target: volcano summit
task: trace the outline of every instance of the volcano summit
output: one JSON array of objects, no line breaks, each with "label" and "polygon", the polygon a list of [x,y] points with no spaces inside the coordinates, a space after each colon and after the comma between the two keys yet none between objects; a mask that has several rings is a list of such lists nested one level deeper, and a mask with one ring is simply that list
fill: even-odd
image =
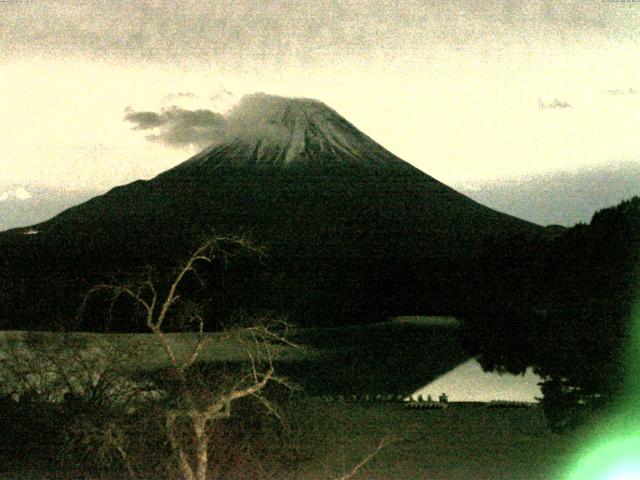
[{"label": "volcano summit", "polygon": [[291,99],[258,94],[246,97],[229,114],[220,132],[223,145],[214,145],[193,158],[192,161],[206,160],[216,151],[220,152],[231,147],[241,154],[233,159],[258,164],[285,167],[295,164],[314,164],[328,162],[369,164],[373,166],[379,163],[398,163],[399,159],[391,154],[358,130],[337,113],[319,101],[308,99]]},{"label": "volcano summit", "polygon": [[[477,255],[483,239],[537,232],[539,227],[478,204],[393,155],[323,103],[307,99],[290,99],[259,94],[246,97],[227,116],[213,145],[179,165],[151,179],[117,187],[40,224],[0,234],[0,249],[6,253],[0,267],[4,282],[14,285],[7,294],[13,299],[0,315],[10,325],[19,319],[38,326],[55,311],[65,319],[90,285],[106,277],[134,272],[147,265],[159,268],[175,265],[206,233],[231,234],[244,232],[269,249],[269,257],[261,267],[237,268],[233,292],[225,295],[223,304],[282,310],[305,323],[333,323],[370,321],[396,314],[447,312],[457,300],[467,265]],[[39,231],[38,235],[23,235],[29,228]],[[28,299],[41,298],[37,306]]]}]

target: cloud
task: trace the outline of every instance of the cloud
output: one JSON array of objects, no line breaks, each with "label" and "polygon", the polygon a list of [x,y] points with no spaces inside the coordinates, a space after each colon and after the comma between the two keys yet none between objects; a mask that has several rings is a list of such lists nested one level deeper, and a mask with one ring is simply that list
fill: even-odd
[{"label": "cloud", "polygon": [[[134,124],[133,130],[157,130],[145,137],[150,141],[157,142],[174,147],[192,146],[202,148],[241,136],[245,139],[262,138],[281,138],[288,133],[288,126],[281,121],[286,117],[292,99],[260,93],[245,96],[232,108],[224,114],[207,109],[198,109],[192,110],[176,106],[161,109],[159,113],[150,111],[135,111],[129,107],[125,111],[125,120]],[[317,102],[309,99],[296,99],[308,102]]]},{"label": "cloud", "polygon": [[137,124],[133,129],[141,130],[153,128],[158,127],[164,124],[165,122],[161,115],[154,112],[137,112],[127,109],[126,111],[125,120]]},{"label": "cloud", "polygon": [[308,3],[277,0],[266,2],[245,2],[184,0],[177,9],[175,0],[159,0],[135,2],[92,0],[61,2],[57,0],[37,0],[3,5],[0,11],[0,55],[9,52],[22,55],[26,47],[30,51],[82,52],[90,56],[156,59],[182,62],[195,57],[209,62],[219,60],[221,65],[245,65],[250,61],[278,61],[293,56],[305,63],[322,54],[327,58],[346,53],[375,57],[380,52],[422,51],[430,48],[434,41],[452,45],[487,42],[491,45],[500,38],[510,44],[521,42],[545,47],[554,39],[567,44],[574,44],[586,37],[590,46],[599,38],[625,41],[637,29],[640,9],[598,2],[554,1],[523,2],[519,0],[447,2],[436,0],[400,0],[396,2],[369,2],[365,9],[362,2],[317,1],[314,9]]},{"label": "cloud", "polygon": [[158,132],[146,136],[150,141],[159,142],[170,146],[179,147],[192,146],[203,148],[219,141],[224,137],[227,126],[227,122],[222,114],[206,109],[189,110],[175,106],[163,109],[159,113],[147,111],[135,111],[129,108],[125,110],[125,120],[134,124],[134,130],[147,130],[158,129]]},{"label": "cloud", "polygon": [[174,147],[194,146],[202,149],[215,144],[240,138],[247,141],[262,139],[277,142],[289,135],[292,109],[298,103],[324,105],[316,100],[305,98],[295,98],[278,96],[260,93],[245,96],[224,114],[207,109],[198,109],[192,110],[176,106],[161,109],[159,113],[150,111],[135,111],[129,107],[125,111],[125,120],[134,124],[133,130],[157,130],[145,137],[150,141],[157,142]]},{"label": "cloud", "polygon": [[589,223],[592,216],[597,210],[618,204],[621,201],[640,194],[640,161],[629,161],[572,171],[566,171],[523,177],[518,180],[512,179],[489,181],[479,181],[474,184],[458,185],[458,190],[481,203],[503,212],[543,225],[557,224],[571,226],[579,222]]},{"label": "cloud", "polygon": [[638,92],[632,88],[627,88],[629,89],[610,89],[606,91],[612,96],[621,96],[632,95],[636,95]]},{"label": "cloud", "polygon": [[570,104],[565,100],[560,100],[556,98],[550,102],[544,102],[542,99],[538,98],[538,105],[540,109],[562,109],[573,108],[571,104]]},{"label": "cloud", "polygon": [[225,115],[228,123],[227,130],[227,135],[231,137],[240,135],[245,138],[281,138],[287,134],[288,128],[286,124],[278,120],[284,118],[291,102],[291,98],[259,93],[243,96],[243,98]]},{"label": "cloud", "polygon": [[195,98],[197,94],[190,92],[177,92],[173,93],[169,93],[162,99],[170,101],[187,98]]}]

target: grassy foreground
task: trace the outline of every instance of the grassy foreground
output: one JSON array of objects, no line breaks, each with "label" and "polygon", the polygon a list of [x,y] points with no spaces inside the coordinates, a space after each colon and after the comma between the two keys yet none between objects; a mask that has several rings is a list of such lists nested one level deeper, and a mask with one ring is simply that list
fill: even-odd
[{"label": "grassy foreground", "polygon": [[[274,345],[273,349],[277,374],[286,376],[305,389],[306,395],[318,395],[342,393],[387,393],[408,395],[469,358],[458,344],[456,324],[446,317],[426,317],[418,320],[410,318],[372,324],[331,328],[308,328],[292,329],[287,336],[297,346]],[[73,345],[85,352],[88,358],[101,356],[125,372],[151,372],[168,367],[168,360],[160,344],[152,334],[115,334],[0,331],[0,360],[11,347],[30,351],[37,357],[52,356],[68,351],[67,344]],[[246,347],[236,340],[217,333],[208,333],[209,344],[200,352],[199,361],[204,364],[239,363],[248,361]],[[190,354],[196,340],[194,334],[170,333],[167,338],[178,357]]]},{"label": "grassy foreground", "polygon": [[447,410],[412,410],[395,403],[325,403],[317,399],[298,400],[289,412],[290,420],[294,425],[304,425],[299,441],[314,451],[313,456],[286,479],[329,479],[338,477],[348,471],[370,452],[374,450],[380,439],[388,435],[399,436],[400,440],[382,449],[354,478],[359,479],[398,480],[553,480],[573,448],[574,441],[571,437],[554,434],[547,428],[541,409],[535,407],[507,409],[487,408],[481,404],[463,403],[451,404]]},{"label": "grassy foreground", "polygon": [[[446,410],[411,410],[398,403],[327,403],[317,398],[305,397],[290,401],[284,408],[285,417],[293,432],[291,440],[302,453],[301,461],[283,469],[281,465],[264,463],[265,471],[277,473],[263,478],[273,480],[335,480],[349,471],[375,449],[381,439],[391,435],[398,440],[386,446],[351,478],[358,480],[556,480],[561,469],[571,455],[575,444],[575,437],[555,435],[547,429],[541,409],[535,407],[505,409],[487,408],[480,404],[454,403]],[[33,463],[33,458],[22,458],[14,448],[0,448],[0,478],[23,479],[69,479],[74,477],[59,476],[53,463]],[[228,480],[240,480],[243,476],[221,477]],[[41,445],[44,452],[55,446]]]},{"label": "grassy foreground", "polygon": [[[485,408],[482,404],[454,403],[446,410],[412,410],[397,402],[343,402],[322,400],[321,395],[340,393],[374,394],[383,393],[406,394],[464,361],[466,357],[457,343],[455,326],[439,318],[426,321],[405,320],[336,329],[308,329],[290,332],[298,348],[283,347],[278,353],[277,369],[303,386],[302,394],[293,396],[281,406],[287,423],[291,426],[292,440],[304,455],[288,470],[276,469],[281,480],[335,479],[348,472],[375,449],[381,439],[391,436],[398,440],[383,449],[355,475],[353,479],[408,480],[553,480],[575,444],[574,439],[550,433],[540,408]],[[92,356],[106,355],[107,363],[119,361],[122,369],[131,373],[157,371],[167,366],[166,357],[152,335],[125,335],[69,334],[64,337],[51,333],[0,332],[0,359],[14,348],[27,349],[38,358],[65,352],[65,341],[80,346],[92,366]],[[53,478],[36,465],[17,459],[15,445],[5,445],[0,451],[0,478]],[[243,362],[246,354],[244,347],[233,341],[221,341],[219,334],[210,334],[211,347],[203,350],[202,363]],[[187,352],[193,339],[187,335],[169,334],[170,342],[180,351]],[[42,444],[40,450],[53,447]]]}]

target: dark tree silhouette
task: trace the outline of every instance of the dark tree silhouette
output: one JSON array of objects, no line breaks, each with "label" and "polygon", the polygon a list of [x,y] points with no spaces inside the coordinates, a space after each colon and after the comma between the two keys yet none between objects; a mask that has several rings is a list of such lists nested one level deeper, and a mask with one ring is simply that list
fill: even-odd
[{"label": "dark tree silhouette", "polygon": [[640,198],[635,197],[616,206],[596,212],[589,225],[579,224],[562,232],[487,244],[485,253],[476,268],[475,289],[460,316],[467,322],[463,340],[470,353],[475,354],[486,369],[521,373],[530,365],[542,378],[543,406],[552,427],[559,429],[575,425],[607,405],[621,394],[625,376],[625,349],[629,342],[629,324],[640,262]]}]

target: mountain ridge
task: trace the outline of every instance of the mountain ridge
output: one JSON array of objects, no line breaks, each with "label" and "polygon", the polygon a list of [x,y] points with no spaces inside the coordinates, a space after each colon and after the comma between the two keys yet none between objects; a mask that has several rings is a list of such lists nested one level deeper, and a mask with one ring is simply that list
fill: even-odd
[{"label": "mountain ridge", "polygon": [[[39,234],[26,236],[27,228],[0,234],[0,246],[22,252],[15,258],[1,261],[0,270],[10,277],[12,269],[24,271],[32,278],[46,276],[53,285],[73,285],[73,295],[61,299],[62,292],[46,292],[47,304],[53,309],[81,301],[81,291],[104,279],[138,271],[147,264],[164,271],[183,259],[202,235],[246,233],[269,249],[269,257],[260,268],[243,266],[225,284],[233,286],[224,303],[259,309],[281,310],[304,323],[367,322],[398,314],[450,313],[463,293],[466,271],[481,252],[483,239],[541,232],[541,227],[484,207],[391,154],[334,111],[320,103],[259,96],[248,100],[230,115],[226,139],[149,180],[122,185],[33,227]],[[21,294],[26,304],[31,296],[28,285]],[[22,317],[42,314],[21,312]],[[315,117],[309,121],[309,108]]]}]

